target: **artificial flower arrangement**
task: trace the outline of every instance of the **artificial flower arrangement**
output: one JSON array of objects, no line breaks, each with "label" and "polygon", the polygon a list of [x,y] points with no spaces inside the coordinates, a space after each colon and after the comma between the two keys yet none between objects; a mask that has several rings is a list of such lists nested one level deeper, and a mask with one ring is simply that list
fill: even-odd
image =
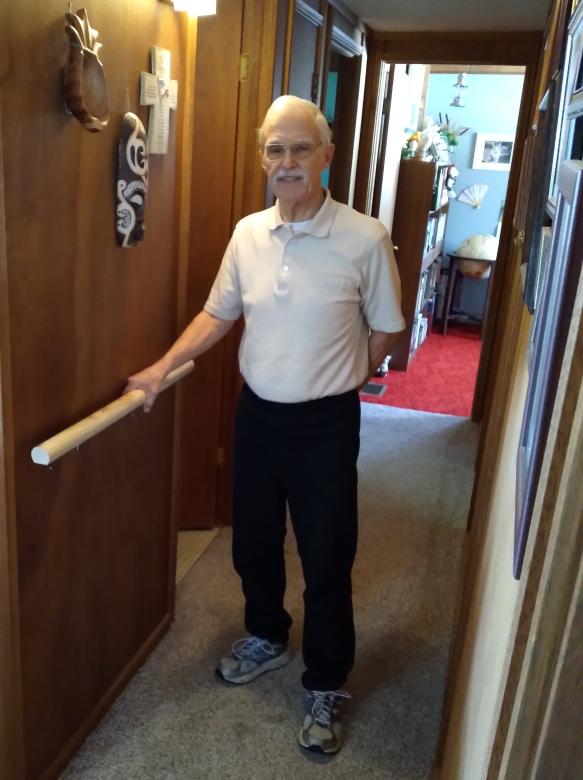
[{"label": "artificial flower arrangement", "polygon": [[407,137],[401,151],[401,158],[408,159],[414,157],[423,159],[432,157],[436,160],[445,146],[445,151],[458,145],[460,136],[468,131],[469,127],[460,127],[456,122],[451,122],[446,113],[444,122],[440,112],[438,125],[430,116],[426,118],[423,129],[415,132]]},{"label": "artificial flower arrangement", "polygon": [[401,153],[401,157],[404,159],[408,159],[414,156],[416,152],[419,142],[420,134],[417,130],[409,136],[406,140],[402,148]]},{"label": "artificial flower arrangement", "polygon": [[440,138],[437,126],[430,117],[426,121],[422,130],[412,133],[406,140],[401,151],[401,157],[407,159],[413,157],[424,159],[431,156],[431,149],[440,145]]},{"label": "artificial flower arrangement", "polygon": [[445,142],[448,148],[457,146],[459,143],[459,138],[470,129],[469,128],[460,126],[457,122],[451,122],[447,114],[445,114],[445,123],[443,120],[441,113],[439,113],[439,134]]}]

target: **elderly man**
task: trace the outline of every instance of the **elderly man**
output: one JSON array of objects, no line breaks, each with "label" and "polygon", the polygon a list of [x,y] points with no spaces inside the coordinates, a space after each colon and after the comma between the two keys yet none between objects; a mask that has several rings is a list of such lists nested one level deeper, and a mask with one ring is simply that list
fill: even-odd
[{"label": "elderly man", "polygon": [[355,647],[351,579],[357,539],[357,459],[359,448],[360,407],[358,389],[380,364],[405,325],[400,308],[400,286],[389,235],[379,222],[333,200],[320,184],[321,175],[332,160],[334,150],[325,116],[310,102],[284,95],[269,108],[259,134],[260,161],[278,201],[273,207],[245,218],[237,225],[204,308],[160,361],[129,380],[128,389],[139,387],[146,391],[146,410],[150,409],[164,376],[176,366],[205,352],[227,333],[242,313],[246,328],[238,355],[245,384],[239,399],[236,421],[234,460],[233,560],[245,593],[245,625],[250,635],[236,642],[229,656],[221,659],[215,674],[227,683],[244,684],[289,662],[288,635],[292,620],[283,605],[285,587],[284,542],[288,505],[305,578],[303,652],[306,667],[301,681],[307,692],[307,713],[298,738],[303,748],[331,755],[341,747],[341,704],[349,695],[341,690],[353,665]]}]

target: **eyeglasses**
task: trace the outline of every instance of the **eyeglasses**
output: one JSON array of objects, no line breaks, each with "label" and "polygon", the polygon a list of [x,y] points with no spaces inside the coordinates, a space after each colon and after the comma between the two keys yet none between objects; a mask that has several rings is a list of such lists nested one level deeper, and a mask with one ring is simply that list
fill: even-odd
[{"label": "eyeglasses", "polygon": [[305,159],[312,155],[316,148],[322,145],[322,142],[315,144],[308,142],[300,142],[287,145],[275,143],[268,144],[263,147],[263,152],[268,160],[273,161],[281,160],[285,157],[286,151],[290,151],[290,156],[295,159]]}]

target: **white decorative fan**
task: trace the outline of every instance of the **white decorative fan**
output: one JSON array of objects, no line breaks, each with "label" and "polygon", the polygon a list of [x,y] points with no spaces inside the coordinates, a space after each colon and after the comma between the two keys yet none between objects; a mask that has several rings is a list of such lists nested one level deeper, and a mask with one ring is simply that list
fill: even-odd
[{"label": "white decorative fan", "polygon": [[476,209],[479,208],[489,187],[483,184],[475,184],[467,187],[462,191],[458,197],[458,201],[465,203]]}]

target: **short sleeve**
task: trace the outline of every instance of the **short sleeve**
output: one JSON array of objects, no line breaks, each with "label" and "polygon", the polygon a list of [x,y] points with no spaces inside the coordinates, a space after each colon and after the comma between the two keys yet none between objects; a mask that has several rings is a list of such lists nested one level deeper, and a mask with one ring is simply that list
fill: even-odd
[{"label": "short sleeve", "polygon": [[224,320],[234,320],[238,319],[243,310],[239,276],[236,259],[235,239],[233,235],[224,254],[219,271],[216,277],[207,300],[203,309],[210,314]]},{"label": "short sleeve", "polygon": [[373,246],[362,268],[363,279],[362,300],[362,310],[368,325],[373,330],[389,333],[398,332],[405,328],[405,321],[402,314],[401,305],[401,285],[390,236],[384,231],[383,235]]}]

